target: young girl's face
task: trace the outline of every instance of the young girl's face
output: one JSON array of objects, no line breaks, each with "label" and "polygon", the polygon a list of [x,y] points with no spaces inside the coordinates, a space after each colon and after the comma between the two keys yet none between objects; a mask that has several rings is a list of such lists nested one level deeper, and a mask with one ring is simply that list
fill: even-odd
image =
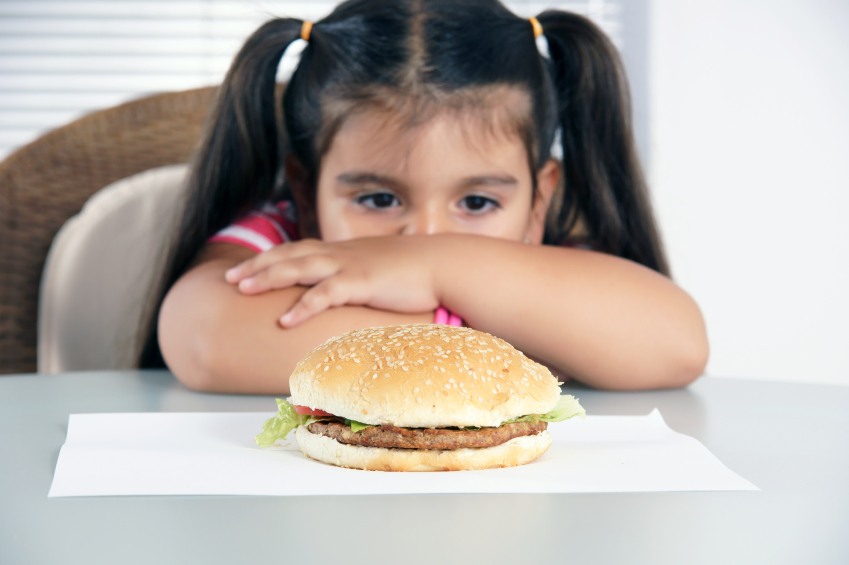
[{"label": "young girl's face", "polygon": [[348,119],[336,134],[321,164],[316,197],[318,227],[323,241],[338,241],[364,237],[409,234],[466,233],[519,241],[528,240],[538,243],[542,241],[545,213],[559,174],[558,166],[552,161],[538,175],[538,196],[534,198],[531,172],[524,144],[518,137],[488,130],[479,121],[442,114],[412,129],[387,119],[384,115],[364,113]]}]

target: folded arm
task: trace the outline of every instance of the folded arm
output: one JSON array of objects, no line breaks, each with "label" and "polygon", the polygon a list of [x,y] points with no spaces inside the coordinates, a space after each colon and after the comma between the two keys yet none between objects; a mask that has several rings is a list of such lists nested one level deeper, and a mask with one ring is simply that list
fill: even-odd
[{"label": "folded arm", "polygon": [[392,312],[424,312],[442,304],[462,316],[471,327],[497,335],[558,372],[599,388],[624,390],[684,386],[696,378],[705,368],[708,350],[704,321],[695,302],[669,279],[633,262],[601,253],[548,246],[526,245],[501,239],[461,234],[443,234],[420,236],[391,236],[327,243],[314,240],[281,246],[248,260],[226,275],[245,294],[259,297],[303,285],[311,288],[274,312],[290,331],[312,324],[332,323],[331,317],[339,306],[357,304]]},{"label": "folded arm", "polygon": [[488,238],[446,235],[435,237],[434,242],[441,248],[435,283],[440,302],[463,317],[471,327],[497,335],[560,373],[597,388],[625,390],[684,386],[702,374],[707,361],[708,345],[704,322],[700,310],[690,296],[665,276],[633,262],[601,253],[549,246],[529,245]]},{"label": "folded arm", "polygon": [[401,314],[364,307],[349,306],[332,309],[291,329],[283,329],[278,322],[281,313],[290,309],[307,289],[299,286],[274,291],[255,296],[245,296],[235,287],[225,281],[224,272],[256,253],[233,244],[217,243],[208,245],[193,267],[169,291],[163,303],[158,324],[160,346],[166,363],[179,380],[191,388],[210,392],[264,394],[288,394],[288,378],[298,361],[314,348],[333,336],[364,327],[412,323],[427,323],[433,320],[433,313]]}]

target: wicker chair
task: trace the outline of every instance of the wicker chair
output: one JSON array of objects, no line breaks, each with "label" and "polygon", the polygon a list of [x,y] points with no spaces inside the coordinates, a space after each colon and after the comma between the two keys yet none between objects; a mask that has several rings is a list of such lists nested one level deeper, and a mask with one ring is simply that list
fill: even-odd
[{"label": "wicker chair", "polygon": [[208,88],[152,96],[91,114],[45,135],[9,156],[0,165],[0,374],[35,372],[37,351],[37,315],[39,283],[46,255],[54,236],[66,220],[78,212],[89,197],[101,188],[115,181],[154,167],[186,162],[198,143],[203,125],[217,89]]}]

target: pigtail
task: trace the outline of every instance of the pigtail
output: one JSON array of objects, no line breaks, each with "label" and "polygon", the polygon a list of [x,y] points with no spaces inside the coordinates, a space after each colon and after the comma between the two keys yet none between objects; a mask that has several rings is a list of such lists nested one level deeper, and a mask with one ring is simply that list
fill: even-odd
[{"label": "pigtail", "polygon": [[302,21],[293,19],[275,19],[264,24],[249,38],[236,56],[228,73],[218,92],[215,104],[208,118],[203,139],[193,164],[184,213],[157,295],[141,327],[148,327],[140,353],[140,367],[165,367],[158,344],[157,325],[159,309],[167,291],[189,267],[208,238],[262,201],[270,199],[276,186],[282,157],[283,130],[278,126],[275,91],[277,69],[281,58],[287,47],[300,36]]},{"label": "pigtail", "polygon": [[201,245],[212,234],[227,225],[236,217],[246,212],[258,202],[270,197],[275,185],[280,164],[280,142],[282,131],[278,131],[275,90],[277,69],[283,53],[292,42],[300,37],[301,21],[292,19],[277,19],[266,23],[250,37],[235,58],[220,88],[194,168],[191,183],[189,209],[184,222],[185,227],[198,233],[183,233],[183,237],[199,237]]},{"label": "pigtail", "polygon": [[580,218],[585,223],[593,244],[599,250],[635,261],[666,275],[669,271],[659,235],[652,213],[648,192],[636,152],[631,123],[629,94],[623,65],[614,46],[602,31],[586,18],[573,14],[552,10],[542,13],[538,18],[549,46],[552,76],[557,95],[563,154],[564,196],[555,224],[572,228]]}]

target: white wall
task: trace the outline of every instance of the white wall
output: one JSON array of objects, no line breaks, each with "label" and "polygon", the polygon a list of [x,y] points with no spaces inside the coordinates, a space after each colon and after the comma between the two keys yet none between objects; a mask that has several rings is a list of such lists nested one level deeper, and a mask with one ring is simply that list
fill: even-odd
[{"label": "white wall", "polygon": [[849,186],[849,3],[845,0],[651,0],[649,17],[650,121],[649,177],[676,280],[698,300],[706,317],[712,352],[708,368],[709,375],[841,384],[849,385]]}]

